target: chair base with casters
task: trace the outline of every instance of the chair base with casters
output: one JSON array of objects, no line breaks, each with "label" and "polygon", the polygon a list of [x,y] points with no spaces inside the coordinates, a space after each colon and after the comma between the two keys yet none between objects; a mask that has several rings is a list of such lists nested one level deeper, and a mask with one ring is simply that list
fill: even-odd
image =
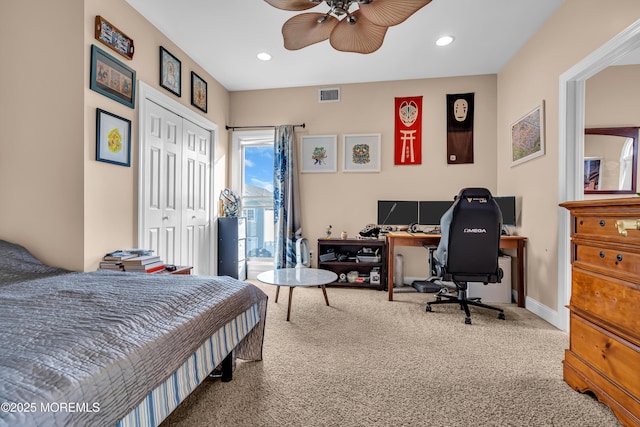
[{"label": "chair base with casters", "polygon": [[[426,280],[437,286],[441,287],[436,296],[436,300],[432,302],[427,303],[426,308],[427,313],[432,311],[431,305],[442,304],[459,304],[461,309],[465,311],[465,324],[472,324],[471,320],[469,306],[474,306],[494,310],[499,312],[498,319],[505,320],[504,310],[481,302],[481,298],[468,298],[468,285],[466,281],[456,280],[452,274],[447,274],[434,256],[437,247],[432,245],[424,245],[428,252],[430,271],[431,276]],[[480,280],[485,280],[489,283],[495,283],[501,281],[503,273],[502,269],[498,268],[497,274],[489,274],[485,276],[476,276],[475,279]],[[449,293],[447,288],[455,290],[456,294]],[[444,282],[437,278],[443,277]],[[458,276],[459,280],[462,277]]]},{"label": "chair base with casters", "polygon": [[426,304],[426,312],[432,312],[432,305],[443,304],[459,304],[461,309],[465,310],[465,324],[472,324],[469,306],[474,306],[498,311],[498,319],[505,320],[504,310],[481,302],[479,298],[473,298],[469,299],[467,296],[467,282],[462,282],[460,283],[456,283],[457,291],[457,295],[449,294],[451,293],[441,292],[436,296],[436,300]]}]

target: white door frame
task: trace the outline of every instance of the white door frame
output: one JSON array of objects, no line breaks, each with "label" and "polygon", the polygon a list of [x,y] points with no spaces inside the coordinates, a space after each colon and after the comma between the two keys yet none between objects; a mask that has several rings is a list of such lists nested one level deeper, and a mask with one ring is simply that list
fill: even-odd
[{"label": "white door frame", "polygon": [[[138,103],[139,107],[138,122],[138,165],[138,189],[143,188],[144,182],[144,172],[141,161],[144,151],[146,120],[146,104],[147,100],[151,101],[184,118],[203,128],[211,133],[211,157],[210,190],[214,189],[214,168],[218,138],[218,125],[196,113],[188,107],[176,101],[142,81],[138,81]],[[212,195],[210,195],[209,221],[210,225],[209,230],[210,251],[209,274],[213,276],[217,263],[217,247],[214,229],[216,209],[216,204]],[[138,191],[138,246],[144,241],[144,217],[142,213],[144,209],[144,201],[140,191]]]},{"label": "white door frame", "polygon": [[[585,110],[585,84],[586,80],[631,52],[640,47],[640,20],[638,20],[560,76],[559,93],[559,203],[584,199],[583,185]],[[558,282],[557,309],[558,315],[555,326],[565,331],[569,330],[569,311],[564,307],[570,303],[571,285],[570,217],[566,209],[558,207]]]}]

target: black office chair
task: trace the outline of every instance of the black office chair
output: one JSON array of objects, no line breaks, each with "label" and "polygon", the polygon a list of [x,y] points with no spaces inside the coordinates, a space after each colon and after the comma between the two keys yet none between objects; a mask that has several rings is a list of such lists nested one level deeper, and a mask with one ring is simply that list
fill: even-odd
[{"label": "black office chair", "polygon": [[447,282],[453,282],[457,291],[455,295],[442,290],[438,293],[435,301],[427,303],[426,311],[431,313],[433,304],[459,304],[466,314],[465,323],[471,324],[469,305],[499,311],[498,319],[505,320],[504,310],[482,303],[479,298],[467,298],[467,282],[500,283],[503,273],[498,264],[500,238],[502,226],[502,214],[489,190],[482,188],[466,188],[461,190],[452,206],[441,218],[441,240],[432,259],[432,276]]}]

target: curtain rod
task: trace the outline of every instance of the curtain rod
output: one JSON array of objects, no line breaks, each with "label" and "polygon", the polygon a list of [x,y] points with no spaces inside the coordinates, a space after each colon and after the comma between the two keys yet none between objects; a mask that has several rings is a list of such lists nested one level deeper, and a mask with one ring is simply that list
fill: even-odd
[{"label": "curtain rod", "polygon": [[[230,126],[226,125],[225,128],[226,130],[247,129],[252,129],[271,128],[275,128],[277,127],[273,125],[261,126]],[[292,125],[295,127],[300,127],[305,128],[305,123],[304,123],[297,125]]]}]

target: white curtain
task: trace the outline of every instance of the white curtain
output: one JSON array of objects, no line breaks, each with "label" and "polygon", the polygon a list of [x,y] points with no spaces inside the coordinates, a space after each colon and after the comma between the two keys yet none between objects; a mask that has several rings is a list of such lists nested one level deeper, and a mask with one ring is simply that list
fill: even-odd
[{"label": "white curtain", "polygon": [[295,267],[296,263],[295,243],[296,239],[301,237],[301,221],[296,150],[296,146],[294,134],[294,127],[290,125],[276,126],[274,142],[274,203],[275,265],[277,269]]}]

